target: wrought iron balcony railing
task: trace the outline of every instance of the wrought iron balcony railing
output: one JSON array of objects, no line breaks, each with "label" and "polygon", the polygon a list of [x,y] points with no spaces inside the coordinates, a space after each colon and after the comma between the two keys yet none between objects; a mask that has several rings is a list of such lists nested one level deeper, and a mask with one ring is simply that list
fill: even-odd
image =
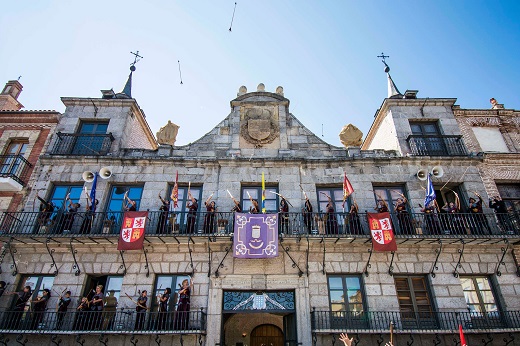
[{"label": "wrought iron balcony railing", "polygon": [[463,141],[462,136],[424,135],[408,135],[407,141],[411,151],[411,155],[418,156],[464,156],[468,155],[466,148]]},{"label": "wrought iron balcony railing", "polygon": [[12,154],[10,155],[0,155],[0,177],[11,178],[24,187],[27,183],[29,170],[33,165],[25,159],[22,155],[16,155]]},{"label": "wrought iron balcony railing", "polygon": [[[462,213],[457,214],[439,213],[431,214],[415,213],[391,214],[393,228],[397,237],[444,237],[451,238],[496,237],[520,236],[520,214],[516,213],[499,214],[489,213],[480,214]],[[119,234],[123,217],[123,212],[104,212],[88,213],[84,212],[70,213],[61,210],[53,213],[37,212],[5,212],[0,215],[0,234],[8,235],[36,235],[47,236],[70,235],[74,236],[101,235],[106,236]],[[200,212],[194,215],[183,212],[172,212],[150,211],[145,229],[146,236],[164,236],[168,235],[183,236],[229,235],[233,233],[234,221],[234,212],[218,212],[214,213]],[[357,237],[368,237],[370,233],[365,213],[354,214],[346,213],[332,213],[328,214],[318,213],[288,213],[286,218],[279,218],[279,232],[285,236],[294,236]]]},{"label": "wrought iron balcony railing", "polygon": [[114,138],[111,133],[105,134],[75,134],[57,132],[57,139],[50,153],[53,155],[78,155],[99,156],[106,155],[109,151]]},{"label": "wrought iron balcony railing", "polygon": [[507,329],[520,329],[520,311],[501,311],[481,313],[482,312],[416,312],[368,311],[357,312],[335,311],[319,311],[313,310],[311,313],[311,325],[313,333],[348,332],[362,331],[385,330],[389,329],[390,323],[394,323],[394,330],[405,331],[456,331],[461,324],[464,329],[482,330]]},{"label": "wrought iron balcony railing", "polygon": [[75,311],[59,312],[47,310],[45,311],[1,311],[0,316],[0,333],[12,333],[27,332],[50,333],[62,332],[77,333],[115,333],[120,334],[129,333],[133,334],[137,333],[186,334],[198,334],[205,333],[206,327],[206,314],[202,309],[186,312],[171,311],[167,312],[138,312],[132,309],[120,309],[116,311]]}]

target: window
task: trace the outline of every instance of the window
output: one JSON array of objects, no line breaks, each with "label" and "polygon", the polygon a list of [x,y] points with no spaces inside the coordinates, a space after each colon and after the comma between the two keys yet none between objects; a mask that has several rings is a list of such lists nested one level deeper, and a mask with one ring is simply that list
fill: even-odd
[{"label": "window", "polygon": [[0,165],[0,174],[5,175],[14,175],[19,176],[21,172],[18,172],[20,165],[24,162],[22,158],[25,155],[28,144],[28,140],[20,140],[12,140],[6,149]]},{"label": "window", "polygon": [[[406,196],[404,187],[397,186],[387,187],[382,186],[380,187],[375,187],[373,188],[376,205],[380,200],[384,200],[387,204],[390,212],[394,212],[394,207],[398,198],[402,198],[400,194],[404,194]],[[407,207],[410,208],[409,202]]]},{"label": "window", "polygon": [[415,148],[412,148],[413,151],[417,151],[418,155],[446,155],[447,151],[437,123],[438,122],[410,122],[410,127],[413,135],[415,136],[414,141]]},{"label": "window", "polygon": [[[182,211],[180,215],[177,215],[176,224],[182,225],[186,225],[187,221],[187,214],[189,210],[187,206],[188,198],[188,186],[178,186],[178,211]],[[198,202],[198,211],[205,211],[204,206],[202,199],[202,187],[190,186],[190,191],[192,195]],[[173,185],[170,184],[168,194],[165,198],[170,199],[172,188],[173,190]],[[172,201],[170,205],[171,210],[175,209]],[[197,224],[195,228],[197,231]]]},{"label": "window", "polygon": [[[107,279],[106,287],[104,291],[105,293],[105,297],[112,297],[112,296],[116,299],[116,303],[120,298],[120,293],[123,281],[123,277],[121,276],[108,276]],[[113,295],[112,293],[113,290]]]},{"label": "window", "polygon": [[33,294],[30,300],[35,300],[38,296],[42,297],[44,289],[48,289],[52,291],[54,276],[24,276],[20,282],[19,286],[18,291],[22,291],[25,286],[30,286]]},{"label": "window", "polygon": [[149,296],[151,301],[151,311],[158,311],[158,301],[157,296],[164,293],[165,288],[171,288],[172,293],[168,302],[168,311],[175,311],[177,302],[178,292],[182,284],[182,281],[186,279],[190,280],[189,275],[180,274],[176,275],[158,275],[156,278],[154,294]]},{"label": "window", "polygon": [[362,290],[361,277],[356,275],[343,275],[339,276],[328,276],[329,295],[331,314],[331,320],[332,328],[354,328],[361,327],[367,323],[364,313],[365,312],[364,303],[364,294]]},{"label": "window", "polygon": [[124,207],[128,205],[128,202],[123,199],[126,192],[128,197],[128,198],[136,202],[136,210],[139,210],[143,188],[142,186],[123,186],[113,186],[110,195],[108,203],[107,203],[105,219],[103,222],[103,228],[102,233],[107,234],[112,234],[119,233],[123,217]]},{"label": "window", "polygon": [[82,196],[83,189],[83,185],[59,185],[54,187],[54,189],[51,195],[50,201],[55,205],[55,212],[64,211],[67,207],[66,198],[68,194],[73,203],[81,203],[80,199]]},{"label": "window", "polygon": [[460,277],[460,279],[467,305],[472,317],[485,315],[489,316],[498,317],[498,310],[495,298],[488,278],[486,277]]},{"label": "window", "polygon": [[512,212],[516,214],[518,219],[518,215],[520,215],[520,184],[497,184],[497,188],[502,199],[505,202],[509,212]]},{"label": "window", "polygon": [[86,155],[100,155],[101,152],[105,152],[107,148],[104,148],[107,144],[105,140],[106,139],[105,135],[108,127],[108,122],[82,122],[78,131],[77,134],[76,140],[73,147],[72,154]]},{"label": "window", "polygon": [[[241,199],[242,211],[247,212],[252,205],[249,197],[250,195],[252,199],[256,199],[258,201],[260,209],[262,208],[262,190],[261,186],[249,186],[245,187],[242,187]],[[274,193],[278,193],[278,187],[265,187],[265,206],[266,212],[270,213],[274,213],[278,212],[278,196]]]},{"label": "window", "polygon": [[418,328],[432,328],[437,326],[429,292],[426,278],[421,276],[395,276],[395,282],[396,288],[400,311],[402,320],[403,328],[409,328],[413,329]]}]

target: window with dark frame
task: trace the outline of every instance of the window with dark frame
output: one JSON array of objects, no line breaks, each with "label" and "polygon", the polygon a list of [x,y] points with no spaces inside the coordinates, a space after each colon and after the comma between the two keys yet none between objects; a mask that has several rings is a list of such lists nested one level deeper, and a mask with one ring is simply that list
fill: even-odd
[{"label": "window with dark frame", "polygon": [[105,138],[104,136],[99,136],[107,133],[108,126],[108,122],[94,122],[82,121],[78,130],[76,140],[74,146],[72,150],[72,154],[93,155],[99,155],[103,150]]},{"label": "window with dark frame", "polygon": [[[393,213],[398,198],[402,198],[401,194],[406,195],[404,186],[374,186],[373,188],[375,201],[376,203],[382,199],[388,204],[389,211]],[[409,210],[411,210],[410,201],[408,205]]]},{"label": "window with dark frame", "polygon": [[[241,204],[243,212],[248,212],[252,204],[249,197],[250,195],[252,199],[257,199],[260,209],[262,208],[262,190],[261,186],[242,186],[241,191]],[[274,213],[278,212],[279,206],[279,196],[274,193],[278,193],[278,187],[266,186],[265,190],[265,207],[267,213]]]},{"label": "window with dark frame", "polygon": [[0,164],[0,174],[17,174],[19,166],[23,162],[20,156],[22,157],[25,155],[28,145],[28,139],[12,139],[3,154],[4,156]]},{"label": "window with dark frame", "polygon": [[171,288],[171,293],[170,298],[168,302],[168,311],[175,311],[177,303],[178,293],[182,285],[182,282],[186,279],[191,280],[189,275],[185,274],[173,274],[169,275],[157,275],[156,278],[154,288],[154,293],[151,297],[149,294],[149,298],[151,301],[151,311],[158,311],[158,296],[163,294],[166,288]]},{"label": "window with dark frame", "polygon": [[[187,214],[189,210],[187,206],[188,198],[188,185],[184,185],[178,186],[178,207],[174,208],[173,200],[171,202],[171,193],[174,185],[168,185],[168,195],[162,197],[165,199],[170,200],[170,211],[175,212],[182,212],[177,217],[175,223],[181,225],[186,225],[187,221]],[[202,196],[203,190],[202,186],[190,186],[190,191],[192,195],[198,202],[198,212],[205,211],[204,202],[202,200]]]},{"label": "window with dark frame", "polygon": [[480,317],[485,316],[498,318],[499,311],[491,284],[489,278],[484,276],[466,276],[468,277],[461,276],[460,280],[469,312],[470,312],[472,317]]},{"label": "window with dark frame", "polygon": [[436,326],[436,322],[431,297],[428,286],[427,278],[423,276],[395,276],[394,279],[403,327],[416,328],[426,328]]},{"label": "window with dark frame", "polygon": [[[32,295],[30,300],[36,300],[38,296],[43,296],[43,290],[46,289],[52,290],[54,280],[55,276],[36,275],[34,276],[23,276],[19,283],[18,292],[21,292],[25,286],[30,286],[32,291]],[[14,303],[17,301],[15,299]]]}]

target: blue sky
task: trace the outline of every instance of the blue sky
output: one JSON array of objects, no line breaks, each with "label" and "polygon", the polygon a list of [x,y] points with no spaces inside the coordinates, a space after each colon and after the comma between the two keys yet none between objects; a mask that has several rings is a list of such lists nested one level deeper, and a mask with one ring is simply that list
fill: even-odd
[{"label": "blue sky", "polygon": [[[0,85],[20,75],[24,90],[19,99],[27,109],[53,109],[64,112],[61,96],[100,97],[100,89],[121,90],[127,78],[132,57],[128,52],[138,50],[145,58],[138,63],[133,82],[133,95],[143,109],[154,133],[169,120],[181,126],[176,145],[193,142],[209,131],[230,113],[230,102],[242,84],[253,92],[261,81],[273,93],[278,85],[284,86],[285,96],[291,101],[290,110],[305,126],[329,143],[341,146],[338,135],[343,125],[353,123],[366,134],[378,109],[388,92],[382,62],[376,56],[383,52],[387,54],[392,76],[401,92],[410,89],[419,90],[418,97],[438,97],[457,98],[461,108],[490,108],[489,99],[494,97],[508,108],[520,109],[519,91],[520,1],[295,1],[238,1],[232,31],[228,31],[235,1],[51,1],[34,1],[13,1],[3,5],[0,15]],[[183,85],[180,84],[177,60],[181,62]]]}]

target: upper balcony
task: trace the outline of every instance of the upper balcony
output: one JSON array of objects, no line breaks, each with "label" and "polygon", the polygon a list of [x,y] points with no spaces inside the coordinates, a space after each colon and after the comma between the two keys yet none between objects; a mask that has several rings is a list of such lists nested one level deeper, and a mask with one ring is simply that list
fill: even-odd
[{"label": "upper balcony", "polygon": [[9,154],[11,155],[0,155],[0,191],[10,191],[14,192],[19,191],[27,184],[29,176],[29,170],[33,165],[29,162],[21,155]]},{"label": "upper balcony", "polygon": [[88,134],[66,133],[57,132],[57,139],[53,147],[50,152],[51,155],[71,155],[94,156],[101,156],[106,155],[110,151],[111,145],[114,140],[112,133],[104,134]]},{"label": "upper balcony", "polygon": [[[397,238],[414,239],[422,239],[427,238],[440,239],[515,238],[520,238],[520,214],[512,212],[505,214],[486,213],[482,214],[461,213],[457,214],[440,213],[430,214],[419,213],[399,214],[391,214],[392,223]],[[105,238],[119,236],[124,212],[103,212],[89,213],[83,212],[71,213],[61,210],[53,213],[39,212],[4,212],[0,217],[0,235],[6,237],[100,237]],[[234,212],[219,212],[215,213],[199,212],[195,215],[179,212],[150,211],[144,233],[148,237],[158,237],[162,239],[182,237],[220,237],[228,238],[234,231]],[[279,232],[281,237],[318,237],[358,239],[365,242],[370,235],[366,214],[334,213],[314,213],[310,214],[298,213],[288,213],[288,218],[279,223]]]},{"label": "upper balcony", "polygon": [[458,135],[409,135],[406,139],[411,150],[410,154],[414,156],[467,156],[468,153],[463,141],[462,136]]}]

